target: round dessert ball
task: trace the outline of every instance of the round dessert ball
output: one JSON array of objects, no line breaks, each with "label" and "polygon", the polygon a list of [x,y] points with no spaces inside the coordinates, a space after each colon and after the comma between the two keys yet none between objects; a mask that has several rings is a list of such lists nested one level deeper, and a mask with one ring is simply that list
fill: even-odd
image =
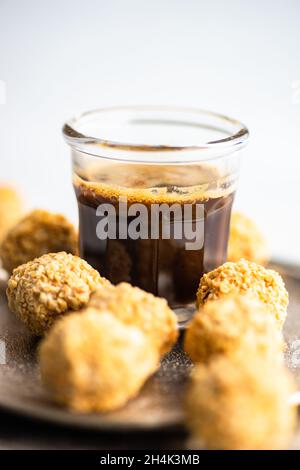
[{"label": "round dessert ball", "polygon": [[116,286],[112,286],[105,289],[99,289],[92,295],[89,304],[100,312],[107,311],[111,313],[124,323],[138,327],[148,336],[152,339],[153,343],[157,346],[161,354],[164,354],[170,350],[176,341],[178,335],[177,324],[177,318],[173,311],[169,308],[166,300],[161,298],[156,297],[150,293],[144,291],[127,283],[121,283]]},{"label": "round dessert ball", "polygon": [[78,245],[77,234],[72,224],[61,214],[55,214],[42,210],[34,210],[18,222],[7,234],[0,247],[0,252],[3,268],[10,272],[15,268],[47,253],[51,253],[63,251],[73,254],[77,254],[78,250],[77,243]]},{"label": "round dessert ball", "polygon": [[21,198],[17,191],[13,188],[9,186],[0,186],[0,242],[3,240],[7,233],[16,223],[21,217],[23,212],[23,203]]},{"label": "round dessert ball", "polygon": [[80,258],[64,252],[48,254],[22,265],[15,269],[8,282],[7,295],[9,308],[16,314],[18,318],[26,324],[34,335],[43,335],[56,319],[62,315],[71,311],[80,309],[88,303],[91,293],[100,287],[111,284],[86,262]]},{"label": "round dessert ball", "polygon": [[55,401],[72,409],[81,412],[97,411],[104,412],[113,410],[122,406],[130,399],[137,395],[140,389],[149,376],[157,370],[159,362],[158,353],[148,338],[137,328],[126,325],[109,313],[100,314],[91,309],[86,314],[76,313],[63,318],[56,323],[42,342],[39,351],[39,360],[42,380]]},{"label": "round dessert ball", "polygon": [[184,349],[194,362],[201,362],[206,363],[212,359],[217,355],[222,354],[228,356],[244,353],[251,357],[252,354],[258,354],[275,361],[282,361],[283,345],[283,341],[282,336],[274,317],[264,304],[253,298],[247,295],[233,294],[217,300],[208,302],[195,314],[185,333],[184,342]]},{"label": "round dessert ball", "polygon": [[225,450],[243,450],[282,449],[287,446],[296,422],[296,410],[288,404],[289,395],[293,390],[291,379],[286,370],[281,366],[274,367],[268,362],[259,357],[253,356],[247,361],[235,361],[223,356],[218,356],[207,365],[199,364],[193,369],[186,397],[186,416],[187,424],[192,434],[192,445],[199,448]]},{"label": "round dessert ball", "polygon": [[254,221],[238,211],[232,214],[231,219],[230,232],[228,248],[228,261],[236,262],[243,258],[262,265],[266,265],[269,261],[270,255],[269,249],[266,241]]},{"label": "round dessert ball", "polygon": [[282,278],[276,271],[265,268],[257,264],[243,259],[235,263],[231,262],[227,262],[216,269],[206,274],[201,278],[199,287],[197,293],[197,305],[200,306],[210,300],[215,300],[226,295],[234,293],[247,293],[267,305],[269,310],[272,312],[278,323],[279,327],[282,327],[286,318],[288,302],[288,294]]}]

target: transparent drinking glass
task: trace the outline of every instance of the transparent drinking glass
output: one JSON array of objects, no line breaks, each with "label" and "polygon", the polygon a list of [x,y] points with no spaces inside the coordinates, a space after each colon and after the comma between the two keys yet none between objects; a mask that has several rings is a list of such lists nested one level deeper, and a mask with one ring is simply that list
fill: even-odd
[{"label": "transparent drinking glass", "polygon": [[64,125],[63,132],[66,142],[70,145],[73,165],[73,181],[78,203],[81,256],[114,284],[125,281],[166,299],[182,321],[187,320],[193,311],[196,292],[201,276],[226,261],[231,209],[237,184],[241,152],[248,140],[248,130],[241,122],[219,114],[198,109],[147,106],[100,109],[75,116]]}]

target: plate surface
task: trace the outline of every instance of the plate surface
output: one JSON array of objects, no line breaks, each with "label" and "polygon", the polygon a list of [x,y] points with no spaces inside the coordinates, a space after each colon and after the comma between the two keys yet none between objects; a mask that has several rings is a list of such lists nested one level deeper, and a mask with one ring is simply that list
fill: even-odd
[{"label": "plate surface", "polygon": [[[119,430],[127,430],[175,428],[181,427],[183,423],[182,400],[185,385],[191,364],[188,358],[182,351],[180,341],[171,353],[165,357],[158,372],[149,380],[138,397],[130,402],[122,409],[116,412],[105,414],[83,414],[73,413],[55,405],[47,395],[41,384],[36,359],[36,349],[39,342],[28,333],[24,326],[8,310],[4,291],[2,287],[0,297],[0,406],[22,414],[62,424],[66,424],[84,428]],[[288,318],[285,324],[284,333],[287,344],[286,359],[287,365],[291,369],[300,390],[300,268],[282,264],[276,267],[284,276],[290,296],[290,303],[288,313]]]}]

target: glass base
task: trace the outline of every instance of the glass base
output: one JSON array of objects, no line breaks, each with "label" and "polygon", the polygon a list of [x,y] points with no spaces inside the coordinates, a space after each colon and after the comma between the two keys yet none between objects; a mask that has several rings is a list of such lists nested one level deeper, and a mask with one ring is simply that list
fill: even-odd
[{"label": "glass base", "polygon": [[173,310],[177,317],[179,330],[185,330],[187,326],[187,325],[194,315],[196,311],[196,307],[194,303],[192,304],[186,304],[188,305],[173,308]]}]

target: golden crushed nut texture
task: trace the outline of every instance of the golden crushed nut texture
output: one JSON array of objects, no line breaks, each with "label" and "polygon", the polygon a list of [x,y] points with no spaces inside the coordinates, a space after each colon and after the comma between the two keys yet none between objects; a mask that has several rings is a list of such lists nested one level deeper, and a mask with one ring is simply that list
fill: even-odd
[{"label": "golden crushed nut texture", "polygon": [[296,423],[296,408],[290,406],[288,402],[289,395],[294,389],[291,378],[288,373],[282,366],[270,367],[270,363],[257,356],[253,355],[247,360],[235,360],[223,356],[219,356],[207,365],[199,364],[193,369],[186,399],[186,420],[193,437],[193,448],[232,450],[284,449],[288,444]]},{"label": "golden crushed nut texture", "polygon": [[282,335],[276,321],[266,305],[248,295],[232,294],[204,304],[194,316],[186,331],[184,341],[184,348],[193,361],[206,363],[219,354],[229,356],[244,354],[245,359],[256,353],[275,362],[282,362],[283,344]]},{"label": "golden crushed nut texture", "polygon": [[18,222],[7,234],[0,247],[0,255],[3,267],[10,273],[15,268],[44,254],[65,251],[72,254],[77,254],[78,250],[78,245],[77,234],[72,224],[61,214],[55,214],[42,210],[34,210]]},{"label": "golden crushed nut texture", "polygon": [[265,239],[256,225],[250,218],[239,212],[234,212],[231,217],[230,232],[228,247],[228,261],[237,262],[242,258],[264,265],[268,263],[270,256],[269,248]]},{"label": "golden crushed nut texture", "polygon": [[170,350],[175,343],[178,335],[177,326],[177,319],[175,314],[169,307],[165,299],[159,298],[151,294],[129,284],[124,282],[114,286],[96,291],[91,297],[88,308],[91,306],[100,311],[109,311],[126,324],[137,326],[152,339],[159,349],[162,355]]},{"label": "golden crushed nut texture", "polygon": [[159,357],[157,349],[153,347],[153,343],[137,328],[126,325],[109,313],[99,314],[96,310],[91,309],[83,315],[80,313],[72,314],[57,321],[41,344],[39,352],[39,360],[42,379],[52,397],[59,403],[79,412],[98,411],[105,412],[120,408],[131,398],[137,395],[140,389],[149,376],[157,370],[159,363]]},{"label": "golden crushed nut texture", "polygon": [[22,200],[20,196],[15,189],[9,186],[0,186],[0,242],[2,241],[10,229],[15,225],[22,215],[23,211],[23,204]]},{"label": "golden crushed nut texture", "polygon": [[282,327],[286,317],[288,302],[288,294],[281,276],[275,271],[242,259],[236,263],[228,262],[214,270],[206,274],[201,278],[199,287],[197,293],[197,305],[200,306],[210,300],[215,300],[225,295],[235,293],[247,293],[266,304],[275,317],[280,327]]},{"label": "golden crushed nut texture", "polygon": [[63,252],[44,255],[16,268],[8,282],[7,295],[9,307],[29,328],[35,335],[43,335],[57,317],[71,310],[78,310],[88,303],[91,293],[96,289],[110,283],[102,277],[89,264],[80,258]]}]

